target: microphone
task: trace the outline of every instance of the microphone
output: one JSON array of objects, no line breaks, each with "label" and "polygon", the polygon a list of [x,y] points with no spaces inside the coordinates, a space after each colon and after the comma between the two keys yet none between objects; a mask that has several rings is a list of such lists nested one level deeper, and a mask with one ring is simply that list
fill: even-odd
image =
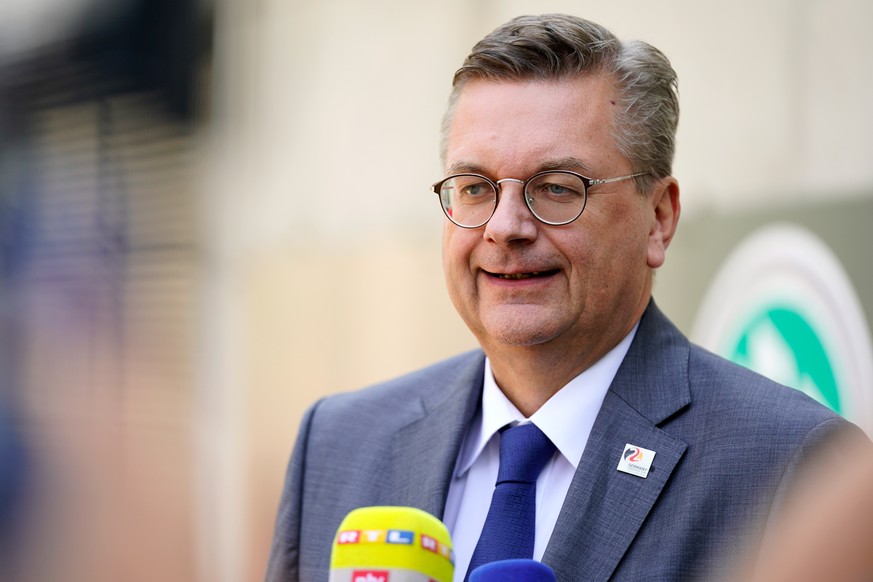
[{"label": "microphone", "polygon": [[556,582],[556,576],[553,570],[545,564],[531,559],[508,559],[484,564],[471,571],[468,582]]},{"label": "microphone", "polygon": [[425,511],[409,507],[380,506],[359,508],[350,512],[341,523],[335,537],[331,555],[329,582],[452,582],[454,571],[454,556],[449,532],[442,522]]}]

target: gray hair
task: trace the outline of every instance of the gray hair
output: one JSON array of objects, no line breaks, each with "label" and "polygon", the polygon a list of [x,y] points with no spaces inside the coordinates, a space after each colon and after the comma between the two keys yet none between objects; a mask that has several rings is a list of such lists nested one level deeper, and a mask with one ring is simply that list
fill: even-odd
[{"label": "gray hair", "polygon": [[441,155],[445,161],[448,136],[461,90],[469,80],[510,81],[531,80],[546,81],[570,78],[585,74],[605,73],[613,76],[619,92],[618,105],[614,119],[613,136],[618,149],[631,163],[634,171],[648,173],[635,179],[640,192],[647,192],[654,180],[671,174],[679,112],[677,76],[665,55],[653,46],[640,41],[621,42],[607,29],[595,23],[576,17],[560,14],[548,14],[539,16],[520,16],[499,27],[476,44],[454,77],[452,91],[442,125]]}]

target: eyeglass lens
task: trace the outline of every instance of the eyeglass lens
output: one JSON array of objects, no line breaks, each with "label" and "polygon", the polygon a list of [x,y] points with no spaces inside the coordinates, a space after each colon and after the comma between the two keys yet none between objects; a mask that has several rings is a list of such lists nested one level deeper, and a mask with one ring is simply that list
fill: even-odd
[{"label": "eyeglass lens", "polygon": [[[573,221],[580,215],[585,206],[586,197],[585,184],[580,177],[570,173],[558,172],[547,172],[534,177],[525,185],[525,202],[532,213],[540,220],[549,224],[565,224]],[[481,226],[489,220],[497,206],[498,194],[493,184],[480,176],[472,175],[459,175],[450,178],[443,183],[440,189],[440,199],[446,215],[456,224],[463,227],[474,228]]]}]

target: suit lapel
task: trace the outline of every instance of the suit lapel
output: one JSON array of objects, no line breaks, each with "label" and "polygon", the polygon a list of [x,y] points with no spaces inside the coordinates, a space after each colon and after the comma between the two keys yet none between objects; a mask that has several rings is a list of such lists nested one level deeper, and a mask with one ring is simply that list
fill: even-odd
[{"label": "suit lapel", "polygon": [[[566,498],[543,560],[555,570],[559,579],[578,579],[590,582],[608,579],[627,550],[685,450],[685,444],[671,437],[640,416],[612,393],[608,393]],[[621,472],[617,468],[626,444],[631,444],[656,452],[648,477],[643,478]]]},{"label": "suit lapel", "polygon": [[[544,556],[543,561],[555,570],[559,579],[583,579],[589,582],[608,580],[625,554],[685,451],[686,444],[658,428],[659,424],[686,406],[690,401],[687,377],[688,342],[651,303],[642,320],[633,343],[614,380],[599,412]],[[654,451],[655,455],[648,477],[643,478],[621,472],[617,468],[626,444],[630,444]]]},{"label": "suit lapel", "polygon": [[450,482],[460,447],[467,429],[475,414],[480,401],[484,369],[484,355],[480,353],[463,361],[453,371],[453,377],[438,376],[428,381],[422,401],[422,416],[404,427],[395,434],[392,449],[392,503],[420,508],[438,517],[442,517]]}]

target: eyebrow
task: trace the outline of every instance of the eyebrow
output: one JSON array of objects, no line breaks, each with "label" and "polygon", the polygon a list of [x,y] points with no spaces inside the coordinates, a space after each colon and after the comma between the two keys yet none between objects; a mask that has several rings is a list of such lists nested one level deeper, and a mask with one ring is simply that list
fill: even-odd
[{"label": "eyebrow", "polygon": [[540,165],[540,171],[551,170],[570,170],[577,171],[586,175],[587,177],[593,171],[585,162],[578,158],[572,157],[565,157],[552,160],[548,160]]},{"label": "eyebrow", "polygon": [[[571,157],[563,157],[559,158],[546,160],[539,164],[538,168],[534,173],[552,170],[570,170],[579,172],[587,176],[591,174],[592,169],[579,158]],[[489,173],[481,166],[474,163],[460,161],[454,163],[448,167],[446,171],[448,175],[463,173],[472,173],[486,175]]]}]

